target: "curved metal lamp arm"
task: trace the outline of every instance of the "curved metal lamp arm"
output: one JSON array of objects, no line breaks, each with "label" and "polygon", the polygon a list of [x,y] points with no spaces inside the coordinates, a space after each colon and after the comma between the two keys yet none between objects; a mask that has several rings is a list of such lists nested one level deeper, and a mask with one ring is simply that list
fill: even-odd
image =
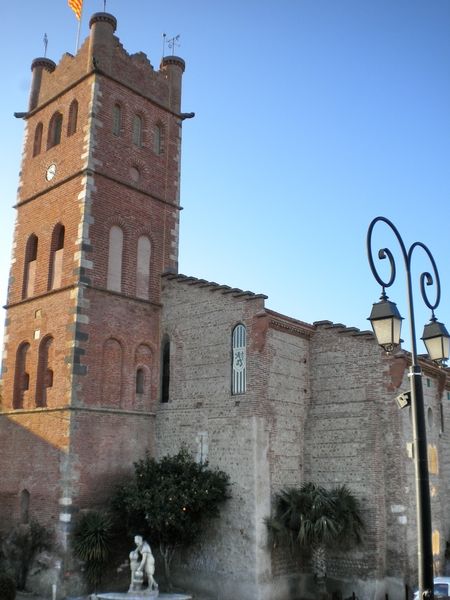
[{"label": "curved metal lamp arm", "polygon": [[[382,287],[382,299],[387,299],[385,289],[389,287],[394,283],[396,276],[396,267],[395,260],[391,251],[387,248],[383,248],[378,251],[378,258],[381,260],[388,258],[390,265],[390,277],[386,281],[382,278],[377,270],[373,257],[372,246],[372,236],[375,225],[379,222],[385,223],[394,233],[399,243],[404,261],[407,280],[408,306],[411,332],[411,337],[413,364],[416,364],[417,358],[415,327],[411,276],[411,263],[414,250],[419,247],[425,251],[432,265],[433,275],[427,271],[420,274],[420,289],[423,300],[425,304],[432,312],[432,320],[435,320],[434,311],[440,303],[441,291],[439,275],[435,261],[430,251],[426,245],[420,242],[413,243],[407,252],[404,242],[395,226],[388,218],[380,216],[374,219],[370,224],[367,236],[367,251],[370,267],[375,279]],[[431,302],[426,291],[426,287],[435,285],[436,293],[435,301]]]}]

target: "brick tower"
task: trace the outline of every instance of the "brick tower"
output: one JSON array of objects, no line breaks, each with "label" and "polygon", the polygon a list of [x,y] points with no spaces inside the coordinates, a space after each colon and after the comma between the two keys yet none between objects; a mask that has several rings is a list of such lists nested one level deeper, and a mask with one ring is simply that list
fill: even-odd
[{"label": "brick tower", "polygon": [[58,65],[43,57],[32,62],[32,82],[26,126],[7,307],[0,421],[1,455],[0,526],[37,517],[41,523],[55,526],[63,544],[74,510],[103,502],[115,483],[147,449],[153,451],[155,405],[159,391],[161,272],[177,270],[181,123],[180,104],[183,60],[174,56],[166,57],[157,72],[143,53],[128,55],[115,35],[116,19],[108,13],[95,13],[90,22],[90,34],[76,55],[65,54]]}]

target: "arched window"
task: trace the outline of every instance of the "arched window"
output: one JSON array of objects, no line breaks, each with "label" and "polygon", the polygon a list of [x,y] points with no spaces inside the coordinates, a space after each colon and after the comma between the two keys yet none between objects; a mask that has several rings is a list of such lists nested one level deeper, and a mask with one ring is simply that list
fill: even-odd
[{"label": "arched window", "polygon": [[53,339],[51,336],[45,336],[42,340],[39,346],[38,365],[35,402],[37,407],[43,407],[47,406],[47,389],[53,387],[52,349]]},{"label": "arched window", "polygon": [[232,336],[232,395],[244,394],[246,391],[246,329],[244,325],[239,324],[233,329]]},{"label": "arched window", "polygon": [[136,371],[136,389],[135,387],[136,394],[143,394],[145,389],[145,374],[143,369],[139,367]]},{"label": "arched window", "polygon": [[140,236],[138,240],[137,251],[137,262],[136,285],[136,294],[138,298],[149,299],[149,282],[150,270],[151,248],[151,244],[149,238],[146,236]]},{"label": "arched window", "polygon": [[39,155],[41,151],[42,142],[43,126],[42,122],[41,122],[36,126],[35,130],[33,146],[33,157]]},{"label": "arched window", "polygon": [[123,232],[121,228],[117,226],[114,226],[110,228],[109,239],[108,266],[107,281],[107,289],[120,292],[121,291],[122,277],[122,263],[123,241]]},{"label": "arched window", "polygon": [[62,125],[63,121],[63,115],[59,112],[55,112],[51,118],[49,125],[48,134],[47,145],[47,149],[51,148],[59,144],[61,140]]},{"label": "arched window", "polygon": [[165,403],[169,402],[170,371],[170,341],[168,337],[164,337],[162,342],[161,363],[161,402]]},{"label": "arched window", "polygon": [[154,126],[153,145],[154,153],[158,155],[162,155],[164,148],[164,129],[161,124],[157,124]]},{"label": "arched window", "polygon": [[116,103],[113,107],[113,126],[112,130],[114,135],[119,136],[121,135],[122,117],[122,109],[120,105],[121,104]]},{"label": "arched window", "polygon": [[27,356],[30,346],[28,342],[24,342],[19,345],[16,353],[15,372],[14,381],[13,404],[13,409],[19,409],[23,408],[24,393],[29,389],[29,375],[27,369]]},{"label": "arched window", "polygon": [[68,124],[67,131],[67,135],[70,136],[76,132],[77,128],[78,106],[77,100],[73,100],[69,108]]},{"label": "arched window", "polygon": [[61,286],[64,247],[65,227],[59,223],[54,227],[52,235],[50,255],[49,271],[48,286],[48,290],[54,289]]},{"label": "arched window", "polygon": [[33,295],[36,275],[36,266],[38,246],[38,239],[35,234],[31,234],[27,241],[25,252],[25,260],[23,277],[22,300]]},{"label": "arched window", "polygon": [[142,119],[139,115],[135,115],[133,119],[132,140],[134,145],[141,147],[142,145]]}]

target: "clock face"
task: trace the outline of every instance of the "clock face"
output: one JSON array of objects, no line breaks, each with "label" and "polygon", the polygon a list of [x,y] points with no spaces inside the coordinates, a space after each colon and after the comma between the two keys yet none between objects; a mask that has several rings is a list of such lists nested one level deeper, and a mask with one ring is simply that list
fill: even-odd
[{"label": "clock face", "polygon": [[56,165],[54,164],[52,164],[47,168],[46,173],[46,179],[47,181],[51,181],[54,177],[56,173]]}]

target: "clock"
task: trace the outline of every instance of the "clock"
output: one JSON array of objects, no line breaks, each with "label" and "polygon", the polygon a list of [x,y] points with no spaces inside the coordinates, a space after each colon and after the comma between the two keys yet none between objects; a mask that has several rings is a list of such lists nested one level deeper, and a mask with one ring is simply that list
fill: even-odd
[{"label": "clock", "polygon": [[46,173],[46,179],[47,181],[51,181],[54,177],[56,174],[56,165],[53,163],[47,168]]}]

